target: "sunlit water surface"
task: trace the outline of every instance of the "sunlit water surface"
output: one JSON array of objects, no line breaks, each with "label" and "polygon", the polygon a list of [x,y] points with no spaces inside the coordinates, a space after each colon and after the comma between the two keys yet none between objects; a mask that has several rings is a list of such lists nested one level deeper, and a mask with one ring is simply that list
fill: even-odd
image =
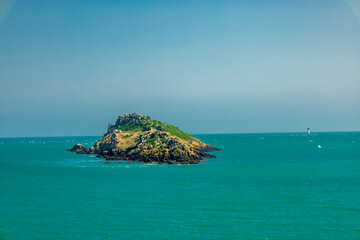
[{"label": "sunlit water surface", "polygon": [[224,150],[215,154],[219,158],[211,159],[198,165],[163,165],[138,163],[130,164],[104,164],[105,160],[91,155],[78,155],[65,151],[77,142],[84,143],[88,148],[100,137],[22,138],[0,138],[0,239],[360,239],[360,133],[316,133],[309,136],[298,133],[288,134],[245,134],[197,135],[201,140]]}]

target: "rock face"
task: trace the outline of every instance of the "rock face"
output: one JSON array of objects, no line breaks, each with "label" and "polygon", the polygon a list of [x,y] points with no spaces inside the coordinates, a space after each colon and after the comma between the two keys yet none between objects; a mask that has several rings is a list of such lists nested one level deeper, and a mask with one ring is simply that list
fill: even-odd
[{"label": "rock face", "polygon": [[79,154],[88,154],[89,152],[89,151],[84,145],[77,143],[70,149],[67,149],[67,151],[69,151]]},{"label": "rock face", "polygon": [[151,119],[150,117],[133,113],[119,116],[114,125],[109,124],[108,130],[104,137],[97,142],[89,150],[81,144],[76,144],[70,151],[81,154],[97,154],[97,157],[109,160],[130,160],[142,162],[161,163],[176,164],[174,163],[191,164],[197,164],[205,158],[212,158],[216,157],[205,152],[221,150],[204,143],[200,140],[180,130],[175,126]]}]

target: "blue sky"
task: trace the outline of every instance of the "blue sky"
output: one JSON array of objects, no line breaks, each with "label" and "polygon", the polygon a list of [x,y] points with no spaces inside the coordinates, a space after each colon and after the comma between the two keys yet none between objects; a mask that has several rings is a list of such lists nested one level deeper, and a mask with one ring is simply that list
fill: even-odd
[{"label": "blue sky", "polygon": [[354,5],[342,0],[267,1],[263,0],[247,1],[74,1],[17,0],[0,5],[0,136],[45,136],[100,135],[106,130],[107,124],[115,122],[117,115],[134,112],[174,124],[191,133],[299,132],[309,127],[314,131],[360,131],[360,21],[357,17]]}]

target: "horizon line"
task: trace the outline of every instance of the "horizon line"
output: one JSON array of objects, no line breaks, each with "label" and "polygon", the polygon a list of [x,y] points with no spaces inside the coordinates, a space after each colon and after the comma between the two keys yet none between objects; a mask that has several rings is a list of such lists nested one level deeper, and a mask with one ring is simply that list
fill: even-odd
[{"label": "horizon line", "polygon": [[[306,134],[306,131],[303,131],[299,132],[245,132],[225,133],[191,133],[191,135],[218,135],[243,134],[277,134],[296,133],[302,133]],[[20,136],[14,137],[4,136],[0,136],[0,138],[45,138],[68,137],[101,137],[101,135],[60,135],[56,136]],[[356,130],[352,131],[312,131],[310,136],[315,133],[360,133],[360,130]]]}]

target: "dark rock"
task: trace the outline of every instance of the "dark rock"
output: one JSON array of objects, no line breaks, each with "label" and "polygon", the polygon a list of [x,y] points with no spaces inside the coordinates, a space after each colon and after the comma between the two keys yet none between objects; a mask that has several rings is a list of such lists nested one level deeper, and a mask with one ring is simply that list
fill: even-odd
[{"label": "dark rock", "polygon": [[77,143],[70,149],[67,149],[67,151],[69,151],[79,154],[89,154],[89,151],[84,145]]},{"label": "dark rock", "polygon": [[89,154],[95,154],[96,153],[95,149],[96,150],[94,147],[90,147],[92,148],[89,148]]}]

